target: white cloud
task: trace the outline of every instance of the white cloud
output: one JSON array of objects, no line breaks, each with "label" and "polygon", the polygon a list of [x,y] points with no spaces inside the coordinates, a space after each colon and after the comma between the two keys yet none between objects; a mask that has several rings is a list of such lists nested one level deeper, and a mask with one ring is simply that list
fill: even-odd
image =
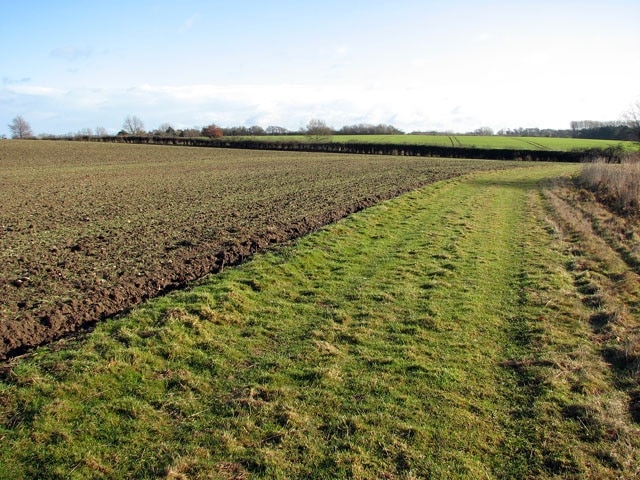
[{"label": "white cloud", "polygon": [[20,95],[31,96],[48,97],[52,97],[59,96],[65,93],[65,91],[60,89],[50,87],[33,85],[27,85],[19,84],[17,85],[11,85],[2,89],[9,93]]},{"label": "white cloud", "polygon": [[179,34],[180,33],[184,33],[192,29],[193,26],[199,16],[198,14],[195,14],[190,17],[184,21],[178,29]]},{"label": "white cloud", "polygon": [[84,60],[90,57],[93,53],[93,49],[86,47],[82,48],[78,47],[63,47],[57,48],[51,51],[51,56],[55,58],[60,58],[67,61],[74,62],[80,60]]},{"label": "white cloud", "polygon": [[[64,133],[93,125],[103,125],[117,132],[126,114],[134,114],[142,118],[149,129],[168,121],[180,128],[205,125],[214,122],[222,126],[245,125],[278,125],[291,129],[297,129],[307,124],[310,118],[320,118],[335,127],[357,123],[388,123],[408,132],[416,130],[437,130],[470,131],[481,126],[490,126],[495,130],[508,127],[533,127],[568,128],[569,121],[583,118],[616,119],[623,111],[628,99],[616,98],[613,93],[608,97],[589,98],[588,92],[573,84],[569,90],[564,83],[555,85],[557,91],[553,94],[527,90],[516,80],[461,85],[448,76],[439,76],[414,70],[416,75],[400,84],[394,79],[376,79],[367,85],[353,84],[204,84],[167,85],[146,83],[128,88],[92,88],[64,89],[27,84],[0,85],[0,109],[11,112],[18,111],[29,117],[42,119],[42,125],[34,125],[37,131]],[[536,82],[543,87],[547,81],[553,86],[553,77],[537,78]],[[620,112],[614,115],[610,114],[612,102],[618,102]],[[549,111],[553,111],[554,124],[549,122]]]},{"label": "white cloud", "polygon": [[7,77],[3,77],[2,80],[2,84],[5,85],[16,85],[29,83],[31,81],[30,77],[15,78]]}]

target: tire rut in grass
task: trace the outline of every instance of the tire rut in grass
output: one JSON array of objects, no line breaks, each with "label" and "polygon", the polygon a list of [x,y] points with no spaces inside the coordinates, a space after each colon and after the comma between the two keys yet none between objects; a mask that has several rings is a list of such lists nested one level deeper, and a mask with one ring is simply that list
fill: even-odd
[{"label": "tire rut in grass", "polygon": [[[431,334],[431,350],[423,353],[437,360],[438,366],[428,368],[436,378],[446,372],[453,372],[466,380],[460,391],[447,383],[431,392],[432,397],[467,398],[468,406],[462,407],[448,400],[441,414],[455,426],[459,423],[458,415],[475,419],[466,427],[470,434],[467,441],[473,443],[482,430],[494,431],[493,445],[475,446],[480,450],[498,449],[497,444],[515,445],[519,443],[507,429],[510,407],[503,403],[516,386],[496,368],[502,359],[501,346],[513,327],[504,311],[517,308],[512,299],[517,296],[516,284],[518,249],[511,246],[517,243],[518,217],[510,214],[522,197],[522,191],[515,190],[513,195],[502,196],[501,186],[479,182],[472,187],[459,185],[429,199],[428,213],[416,222],[425,226],[416,236],[423,235],[418,245],[406,245],[408,252],[429,252],[430,259],[417,274],[424,280],[420,282],[422,306]],[[414,269],[414,264],[410,261],[397,262],[395,268],[399,272]],[[438,453],[447,455],[451,440],[438,436],[441,447]],[[485,397],[485,404],[477,403],[476,396]],[[470,468],[480,471],[484,467],[480,463]],[[398,274],[403,281],[407,281],[407,275]],[[425,404],[427,410],[437,408]],[[522,401],[528,401],[529,392]],[[522,189],[529,188],[526,181]]]}]

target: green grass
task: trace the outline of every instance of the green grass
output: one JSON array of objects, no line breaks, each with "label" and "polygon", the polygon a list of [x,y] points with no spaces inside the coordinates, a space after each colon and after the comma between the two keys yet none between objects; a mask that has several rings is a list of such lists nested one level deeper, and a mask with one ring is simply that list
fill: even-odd
[{"label": "green grass", "polygon": [[[333,142],[344,143],[352,142],[394,144],[427,145],[451,147],[450,146],[526,150],[546,150],[561,151],[582,150],[594,148],[604,148],[620,146],[626,150],[638,150],[638,144],[630,141],[599,140],[585,139],[534,137],[485,136],[460,135],[334,135],[329,139]],[[228,137],[224,140],[234,140],[279,141],[285,142],[292,141],[304,142],[309,140],[303,135],[295,135],[291,136]]]},{"label": "green grass", "polygon": [[2,478],[552,478],[614,477],[634,470],[625,470],[605,455],[615,442],[594,419],[584,429],[581,413],[594,391],[611,391],[605,368],[575,384],[563,381],[554,362],[582,351],[586,369],[592,348],[571,278],[562,267],[567,260],[546,220],[540,186],[544,179],[577,172],[577,165],[549,165],[465,177],[438,183],[356,214],[282,249],[261,255],[240,267],[206,279],[189,289],[157,299],[123,317],[100,324],[90,335],[41,349],[31,358],[19,362],[0,384],[0,471]]}]

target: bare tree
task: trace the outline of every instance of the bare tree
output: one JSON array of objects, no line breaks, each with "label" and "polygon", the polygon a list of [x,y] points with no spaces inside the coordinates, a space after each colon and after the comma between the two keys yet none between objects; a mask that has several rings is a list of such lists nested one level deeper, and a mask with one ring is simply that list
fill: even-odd
[{"label": "bare tree", "polygon": [[12,121],[8,126],[11,132],[13,138],[21,139],[31,137],[33,136],[33,132],[29,124],[22,116],[18,115]]},{"label": "bare tree", "polygon": [[494,135],[494,130],[490,127],[480,127],[473,131],[474,136],[475,135],[482,136],[490,136]]},{"label": "bare tree", "polygon": [[313,141],[325,141],[330,139],[333,133],[333,131],[324,121],[316,119],[311,119],[306,128],[306,135]]},{"label": "bare tree", "polygon": [[106,128],[102,126],[98,126],[95,130],[96,136],[101,137],[108,136],[108,132]]},{"label": "bare tree", "polygon": [[260,126],[256,125],[249,127],[249,131],[250,135],[255,136],[265,135],[265,130]]},{"label": "bare tree", "polygon": [[184,137],[188,137],[192,138],[195,137],[199,137],[201,134],[201,129],[198,127],[195,127],[191,128],[185,129],[180,132],[179,136]]},{"label": "bare tree", "polygon": [[126,134],[135,135],[140,135],[145,133],[144,129],[144,125],[141,119],[134,115],[128,115],[125,119],[123,123],[122,129]]},{"label": "bare tree", "polygon": [[175,130],[172,125],[168,122],[163,122],[165,123],[160,124],[157,129],[153,131],[154,136],[155,135],[164,136],[171,136],[175,135]]},{"label": "bare tree", "polygon": [[624,116],[624,119],[627,125],[631,130],[634,141],[640,142],[640,99],[634,102],[628,111]]},{"label": "bare tree", "polygon": [[265,131],[267,135],[283,135],[288,133],[289,132],[286,128],[278,126],[268,126]]}]

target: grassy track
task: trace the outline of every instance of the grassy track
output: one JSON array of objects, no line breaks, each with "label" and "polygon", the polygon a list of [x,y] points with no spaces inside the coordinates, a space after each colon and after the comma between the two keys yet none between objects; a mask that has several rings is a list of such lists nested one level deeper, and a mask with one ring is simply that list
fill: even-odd
[{"label": "grassy track", "polygon": [[[89,336],[45,349],[14,367],[0,386],[0,477],[7,478],[452,478],[621,478],[640,467],[633,424],[613,433],[588,407],[591,401],[605,402],[623,395],[613,386],[606,365],[589,340],[590,330],[571,275],[562,267],[568,259],[546,218],[548,207],[540,193],[544,179],[576,172],[576,165],[547,165],[447,180],[363,211],[279,251],[262,255],[241,267],[207,279],[193,289],[158,299],[122,318],[99,325]],[[567,365],[569,361],[580,362],[578,374]]]}]

